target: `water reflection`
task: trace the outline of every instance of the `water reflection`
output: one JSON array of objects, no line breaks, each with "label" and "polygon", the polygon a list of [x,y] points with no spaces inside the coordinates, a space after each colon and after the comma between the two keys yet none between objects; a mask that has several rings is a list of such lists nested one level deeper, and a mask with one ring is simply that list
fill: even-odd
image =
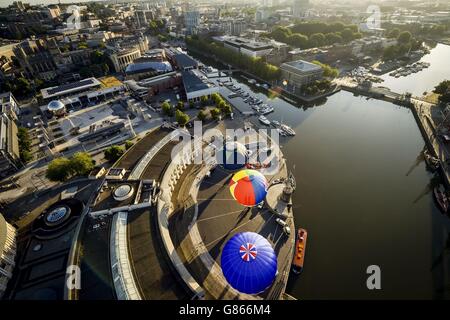
[{"label": "water reflection", "polygon": [[[291,104],[278,97],[272,97],[269,103],[274,106],[275,112],[266,116],[271,120],[282,120],[297,131],[296,137],[282,138],[283,151],[296,178],[297,188],[293,198],[296,226],[307,228],[309,237],[304,271],[300,277],[290,277],[286,291],[299,299],[424,299],[448,297],[449,271],[448,259],[444,259],[450,224],[449,218],[437,209],[431,191],[440,178],[427,171],[422,156],[424,142],[410,109],[389,103],[357,96],[342,91],[321,101],[318,105]],[[382,291],[371,291],[366,288],[366,267],[373,264],[379,265],[382,273]],[[244,89],[253,91],[255,96],[266,100],[268,96],[242,80],[241,85]],[[439,79],[437,74],[427,86],[432,87]]]}]

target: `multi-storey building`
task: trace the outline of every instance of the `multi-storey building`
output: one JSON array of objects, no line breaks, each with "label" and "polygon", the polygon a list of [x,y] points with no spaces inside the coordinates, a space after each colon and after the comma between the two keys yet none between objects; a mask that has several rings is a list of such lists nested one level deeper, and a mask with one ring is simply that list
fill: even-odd
[{"label": "multi-storey building", "polygon": [[200,23],[200,15],[199,11],[189,11],[184,14],[184,19],[186,31],[187,34],[195,34],[198,27]]},{"label": "multi-storey building", "polygon": [[303,85],[308,84],[314,81],[322,78],[323,74],[323,69],[319,66],[315,64],[302,60],[293,61],[284,63],[279,67],[282,73],[282,79],[288,83],[289,85],[294,87],[299,88]]},{"label": "multi-storey building", "polygon": [[6,290],[9,279],[11,279],[13,270],[15,265],[16,251],[17,250],[16,239],[17,232],[15,228],[5,220],[3,216],[0,213],[0,299],[2,298]]},{"label": "multi-storey building", "polygon": [[46,40],[39,39],[37,40],[27,40],[23,41],[14,48],[14,53],[25,73],[30,78],[37,77],[46,80],[54,79],[57,75],[57,68],[52,55],[49,50]]},{"label": "multi-storey building", "polygon": [[20,157],[19,152],[18,138],[17,136],[18,130],[17,126],[13,120],[9,118],[6,114],[2,113],[0,115],[0,177],[5,177],[17,171],[18,167],[19,157]]}]

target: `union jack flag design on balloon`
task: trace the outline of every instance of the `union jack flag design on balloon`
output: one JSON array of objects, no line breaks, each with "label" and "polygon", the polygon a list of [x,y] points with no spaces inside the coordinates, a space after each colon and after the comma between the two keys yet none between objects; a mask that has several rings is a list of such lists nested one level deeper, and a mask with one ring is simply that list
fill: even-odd
[{"label": "union jack flag design on balloon", "polygon": [[254,244],[248,243],[245,245],[241,245],[240,250],[241,256],[243,260],[249,262],[251,258],[252,259],[255,259],[257,255],[257,250]]},{"label": "union jack flag design on balloon", "polygon": [[254,232],[244,232],[236,234],[228,240],[223,249],[221,255],[221,268],[224,276],[228,283],[235,289],[243,293],[252,294],[257,294],[266,290],[273,282],[277,273],[277,257],[273,248],[266,238]]}]

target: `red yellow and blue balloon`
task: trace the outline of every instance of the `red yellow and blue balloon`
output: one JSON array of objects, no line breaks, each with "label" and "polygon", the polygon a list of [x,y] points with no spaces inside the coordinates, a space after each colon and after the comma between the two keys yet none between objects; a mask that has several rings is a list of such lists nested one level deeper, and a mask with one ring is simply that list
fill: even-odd
[{"label": "red yellow and blue balloon", "polygon": [[240,171],[233,175],[230,182],[230,190],[231,194],[236,201],[245,206],[251,207],[256,205],[263,201],[266,196],[268,187],[268,183],[264,175],[259,172],[255,170],[245,169]]}]

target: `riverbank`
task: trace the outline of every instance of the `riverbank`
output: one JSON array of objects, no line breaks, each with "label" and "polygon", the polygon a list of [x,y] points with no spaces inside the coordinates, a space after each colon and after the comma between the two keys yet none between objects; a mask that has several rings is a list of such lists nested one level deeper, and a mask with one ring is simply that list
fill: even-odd
[{"label": "riverbank", "polygon": [[439,126],[436,122],[444,119],[437,119],[441,117],[441,112],[435,109],[440,107],[424,102],[414,101],[411,106],[412,111],[415,119],[425,141],[428,149],[434,157],[438,158],[440,165],[440,171],[447,189],[450,188],[450,168],[448,164],[450,160],[450,151],[448,146],[442,141],[439,135]]}]

